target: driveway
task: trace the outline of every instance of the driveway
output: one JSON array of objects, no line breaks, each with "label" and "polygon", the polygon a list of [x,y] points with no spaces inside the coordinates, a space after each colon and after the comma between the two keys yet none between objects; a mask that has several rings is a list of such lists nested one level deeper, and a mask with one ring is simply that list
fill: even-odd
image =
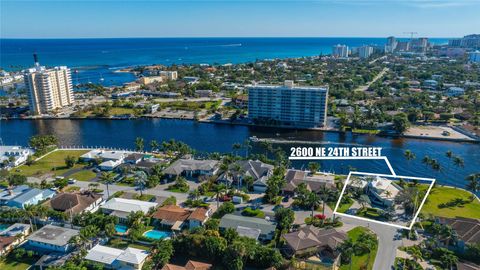
[{"label": "driveway", "polygon": [[395,240],[395,236],[397,233],[397,228],[391,226],[360,220],[354,218],[346,217],[342,216],[341,219],[344,225],[341,229],[346,232],[358,226],[366,227],[372,231],[377,235],[379,244],[377,253],[373,268],[373,270],[387,270],[392,269],[397,252],[398,247],[402,246],[402,240]]}]

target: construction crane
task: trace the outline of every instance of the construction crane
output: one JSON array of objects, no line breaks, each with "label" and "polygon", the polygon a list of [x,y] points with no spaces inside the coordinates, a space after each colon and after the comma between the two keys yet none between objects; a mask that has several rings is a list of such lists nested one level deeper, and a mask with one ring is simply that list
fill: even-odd
[{"label": "construction crane", "polygon": [[416,32],[402,32],[405,34],[410,34],[410,39],[412,40],[414,35],[419,34]]}]

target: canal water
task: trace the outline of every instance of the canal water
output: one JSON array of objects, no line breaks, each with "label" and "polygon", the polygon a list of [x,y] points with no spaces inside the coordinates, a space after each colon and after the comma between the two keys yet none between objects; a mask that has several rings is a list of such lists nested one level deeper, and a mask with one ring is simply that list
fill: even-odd
[{"label": "canal water", "polygon": [[[242,143],[251,136],[276,140],[286,140],[297,141],[293,143],[273,143],[274,148],[281,147],[288,155],[290,147],[297,146],[351,146],[367,146],[382,147],[382,154],[388,157],[397,175],[437,178],[440,184],[464,187],[466,183],[465,178],[468,174],[480,172],[480,144],[401,138],[390,138],[367,135],[359,135],[314,131],[304,131],[201,123],[185,120],[149,119],[123,120],[60,120],[1,120],[0,125],[0,137],[5,145],[17,144],[22,145],[27,145],[30,136],[38,134],[52,134],[57,136],[62,146],[97,146],[134,149],[135,137],[144,137],[146,148],[153,139],[160,141],[174,139],[186,143],[199,152],[231,152],[233,143]],[[346,173],[350,170],[379,173],[389,173],[388,167],[383,160],[363,160],[345,161],[321,161],[322,170],[337,173]],[[438,172],[433,170],[421,162],[422,158],[427,155],[440,161],[442,169]],[[445,153],[449,150],[464,159],[465,163],[463,168],[456,167]],[[258,143],[254,143],[251,151],[255,153],[262,153],[266,151]],[[405,159],[403,153],[408,149],[416,155],[415,159],[409,161]],[[300,168],[309,162],[294,161],[291,167]],[[243,154],[245,150],[241,149],[238,154]]]}]

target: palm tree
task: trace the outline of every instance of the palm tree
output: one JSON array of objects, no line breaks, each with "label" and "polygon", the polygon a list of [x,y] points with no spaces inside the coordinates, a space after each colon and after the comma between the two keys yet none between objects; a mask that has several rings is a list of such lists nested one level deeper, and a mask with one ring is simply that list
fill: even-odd
[{"label": "palm tree", "polygon": [[108,199],[110,197],[109,190],[109,185],[113,183],[114,179],[114,176],[112,172],[103,172],[100,177],[100,180],[106,185],[107,191],[107,195]]},{"label": "palm tree", "polygon": [[135,139],[135,143],[136,151],[138,151],[143,152],[144,146],[144,139],[140,137],[138,137]]},{"label": "palm tree", "polygon": [[140,192],[140,196],[143,196],[143,191],[145,187],[146,183],[146,179],[142,177],[136,177],[135,181],[135,185],[139,187]]},{"label": "palm tree", "polygon": [[446,151],[446,158],[447,156],[450,160],[453,156],[453,154],[451,150],[447,150],[449,151]]},{"label": "palm tree", "polygon": [[34,223],[34,219],[36,215],[36,209],[35,205],[34,205],[29,204],[24,206],[24,210],[25,216],[29,219],[30,227],[32,228],[32,232],[34,230],[33,223]]},{"label": "palm tree", "polygon": [[446,253],[441,256],[440,260],[444,266],[445,267],[451,270],[453,269],[453,265],[454,265],[458,262],[458,258],[452,251]]},{"label": "palm tree", "polygon": [[466,188],[473,193],[471,197],[472,202],[475,198],[475,193],[480,192],[480,173],[476,173],[474,174],[470,174],[470,175],[466,177],[466,179],[468,182]]},{"label": "palm tree", "polygon": [[195,189],[191,191],[189,195],[195,200],[197,200],[199,197],[201,195],[199,190],[197,189]]},{"label": "palm tree", "polygon": [[347,258],[349,262],[349,269],[352,270],[353,256],[355,252],[356,246],[356,245],[351,238],[346,239],[343,243],[339,245],[338,249],[340,252],[343,259]]},{"label": "palm tree", "polygon": [[311,174],[313,175],[320,169],[321,165],[317,162],[309,162],[308,164],[308,168]]},{"label": "palm tree", "polygon": [[89,183],[88,186],[90,191],[92,192],[99,187],[99,183],[93,182],[91,183]]},{"label": "palm tree", "polygon": [[232,149],[235,153],[235,156],[238,156],[238,150],[241,149],[241,144],[239,143],[235,143],[232,145]]},{"label": "palm tree", "polygon": [[463,168],[464,166],[464,161],[461,157],[457,156],[455,156],[453,162],[454,160],[454,165],[458,167],[456,168]]},{"label": "palm tree", "polygon": [[214,186],[213,192],[214,192],[217,202],[217,210],[219,207],[219,198],[224,191],[226,190],[226,186],[224,184],[221,184]]},{"label": "palm tree", "polygon": [[424,166],[428,166],[431,162],[431,158],[430,157],[426,155],[422,160],[422,163],[426,165]]},{"label": "palm tree", "polygon": [[321,202],[321,198],[316,194],[313,192],[309,192],[306,198],[306,202],[311,208],[311,216],[313,219],[314,211],[318,206]]},{"label": "palm tree", "polygon": [[151,140],[150,145],[152,153],[153,152],[158,151],[160,145],[159,144],[156,140]]},{"label": "palm tree", "polygon": [[246,159],[249,155],[249,151],[252,147],[250,143],[250,140],[248,139],[246,139],[243,144],[243,146],[245,149],[245,157]]},{"label": "palm tree", "polygon": [[405,158],[409,161],[416,158],[416,155],[412,152],[410,151],[412,150],[406,150],[404,154]]},{"label": "palm tree", "polygon": [[326,202],[330,200],[334,197],[334,193],[332,189],[329,189],[326,185],[322,185],[320,189],[317,192],[319,196],[322,201],[322,213],[324,217],[325,215],[325,210]]}]

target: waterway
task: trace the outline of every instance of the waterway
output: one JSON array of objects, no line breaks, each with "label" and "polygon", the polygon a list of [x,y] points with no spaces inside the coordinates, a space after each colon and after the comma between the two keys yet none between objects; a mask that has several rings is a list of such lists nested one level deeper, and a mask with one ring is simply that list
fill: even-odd
[{"label": "waterway", "polygon": [[[465,178],[468,174],[480,172],[480,144],[428,140],[405,138],[390,138],[367,135],[360,135],[313,131],[301,131],[255,127],[201,123],[188,120],[150,119],[120,120],[62,120],[2,120],[0,124],[0,137],[5,145],[27,145],[30,136],[38,134],[52,134],[58,137],[61,146],[97,146],[133,149],[135,138],[140,137],[144,138],[147,146],[151,140],[163,141],[173,139],[185,142],[199,152],[231,152],[233,143],[242,143],[251,136],[281,140],[291,140],[296,142],[289,143],[273,144],[274,148],[281,147],[289,154],[291,146],[338,146],[342,147],[363,146],[382,147],[382,155],[386,155],[398,175],[437,178],[439,183],[460,187],[464,187],[466,183]],[[345,161],[321,161],[322,170],[338,173],[347,173],[352,169],[364,172],[389,173],[388,167],[383,160],[363,160]],[[422,158],[427,155],[438,160],[443,168],[438,173],[421,162]],[[462,169],[454,165],[452,160],[445,156],[448,149],[465,160],[465,165]],[[404,158],[404,152],[408,149],[416,155],[415,159],[408,161]],[[262,154],[265,150],[256,142],[250,151]],[[297,168],[305,166],[307,162],[295,161],[290,166]],[[244,154],[244,150],[239,150],[239,154]],[[298,141],[305,141],[309,143],[303,143]]]}]

